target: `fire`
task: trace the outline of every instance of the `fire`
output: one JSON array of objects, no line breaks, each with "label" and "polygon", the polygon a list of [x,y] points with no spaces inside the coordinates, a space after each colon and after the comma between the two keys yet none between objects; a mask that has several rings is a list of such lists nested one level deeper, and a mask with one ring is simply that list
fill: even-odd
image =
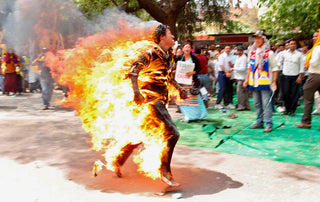
[{"label": "fire", "polygon": [[[97,161],[94,166],[94,174],[104,167],[112,171],[116,168],[114,164],[117,157],[122,154],[121,149],[128,144],[142,143],[133,159],[139,166],[139,171],[145,175],[153,179],[160,178],[160,168],[162,152],[166,150],[167,146],[163,137],[164,125],[153,119],[153,114],[148,105],[136,105],[133,100],[133,92],[130,79],[126,77],[131,67],[131,63],[136,60],[141,53],[149,49],[155,45],[151,39],[150,26],[148,29],[130,25],[124,22],[119,21],[117,29],[97,34],[81,39],[73,49],[61,50],[56,55],[49,53],[46,58],[46,62],[51,68],[58,78],[60,84],[68,86],[70,90],[69,95],[66,100],[60,103],[66,106],[73,107],[77,112],[83,124],[83,128],[91,135],[92,149],[103,153],[104,161]],[[147,79],[141,75],[138,79]]]}]

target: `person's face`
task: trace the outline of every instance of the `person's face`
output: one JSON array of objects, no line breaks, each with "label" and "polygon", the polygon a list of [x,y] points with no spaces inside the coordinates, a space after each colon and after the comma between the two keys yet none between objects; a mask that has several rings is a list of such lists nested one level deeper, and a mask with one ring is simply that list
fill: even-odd
[{"label": "person's face", "polygon": [[236,53],[238,56],[242,56],[243,52],[243,50],[239,49],[237,49]]},{"label": "person's face", "polygon": [[313,34],[313,43],[315,43],[318,37],[318,34],[320,33],[316,32]]},{"label": "person's face", "polygon": [[281,51],[285,50],[284,49],[284,46],[279,46],[278,50]]},{"label": "person's face", "polygon": [[231,50],[231,47],[230,46],[226,46],[224,50],[227,54],[230,54]]},{"label": "person's face", "polygon": [[181,48],[179,48],[178,50],[177,48],[177,53],[175,54],[179,55],[183,54],[183,52]]},{"label": "person's face", "polygon": [[292,51],[296,50],[297,46],[296,42],[294,41],[290,41],[289,44],[289,49]]},{"label": "person's face", "polygon": [[183,52],[185,55],[189,55],[191,53],[192,49],[190,44],[186,44],[183,48]]},{"label": "person's face", "polygon": [[289,43],[285,43],[285,50],[288,50],[289,48]]},{"label": "person's face", "polygon": [[254,41],[256,45],[258,48],[262,47],[262,46],[264,43],[264,39],[262,37],[256,36],[255,35]]},{"label": "person's face", "polygon": [[170,29],[167,29],[166,31],[166,35],[161,38],[163,42],[164,46],[169,47],[169,48],[174,46],[175,44],[174,37],[171,32]]}]

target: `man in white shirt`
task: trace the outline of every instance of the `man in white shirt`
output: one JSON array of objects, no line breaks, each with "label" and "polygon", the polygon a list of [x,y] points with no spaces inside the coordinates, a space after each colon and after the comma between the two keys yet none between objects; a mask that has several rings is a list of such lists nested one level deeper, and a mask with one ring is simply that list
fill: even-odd
[{"label": "man in white shirt", "polygon": [[316,34],[317,39],[313,47],[309,53],[307,54],[306,59],[305,67],[308,67],[308,71],[309,75],[307,80],[303,87],[304,95],[304,113],[301,119],[301,123],[297,124],[296,127],[301,128],[311,128],[311,114],[314,102],[314,95],[316,91],[320,92],[320,37],[318,37],[319,31],[318,31],[314,33],[314,38]]},{"label": "man in white shirt", "polygon": [[[252,94],[257,115],[257,119],[255,124],[252,125],[248,128],[253,129],[265,128],[264,129],[263,132],[271,132],[273,124],[272,121],[273,108],[271,100],[272,100],[272,95],[277,88],[277,83],[276,83],[279,70],[273,51],[270,50],[270,46],[266,37],[263,30],[259,30],[254,35],[254,43],[251,48],[249,55],[250,61],[248,67],[248,71],[246,79],[243,84],[244,87],[248,87],[249,90],[252,90]],[[264,123],[266,123],[266,127],[264,128]]]},{"label": "man in white shirt", "polygon": [[[283,78],[282,74],[283,66],[283,65],[280,66],[280,70],[278,74],[277,83],[278,88],[277,89],[274,96],[273,101],[274,99],[274,104],[278,106],[277,109],[278,112],[284,112],[285,110],[285,108],[283,96],[283,89],[282,82]],[[276,60],[279,62],[282,57],[283,54],[287,51],[285,48],[285,43],[283,43],[279,45],[277,52],[275,55]]]},{"label": "man in white shirt", "polygon": [[303,56],[301,52],[297,50],[297,46],[298,42],[293,38],[289,43],[289,50],[285,51],[279,61],[279,66],[283,65],[282,76],[283,74],[282,85],[283,89],[282,89],[285,107],[284,115],[290,114],[290,116],[294,116],[297,107],[297,103],[299,98],[299,93],[300,85],[302,82],[302,78],[304,70],[304,63]]},{"label": "man in white shirt", "polygon": [[239,111],[250,110],[249,95],[249,91],[248,89],[243,87],[243,83],[246,77],[248,68],[248,61],[247,57],[244,53],[244,49],[243,46],[238,46],[237,49],[237,55],[236,57],[233,71],[234,75],[234,79],[236,79],[237,83],[237,98],[238,102],[237,107],[237,111]]},{"label": "man in white shirt", "polygon": [[224,52],[220,55],[218,59],[219,63],[219,72],[218,77],[219,87],[219,91],[216,103],[215,108],[220,109],[222,109],[224,106],[220,104],[223,98],[224,100],[224,104],[227,108],[232,109],[236,108],[232,104],[232,85],[231,74],[233,66],[232,61],[231,49],[230,45],[227,45],[224,50]]}]

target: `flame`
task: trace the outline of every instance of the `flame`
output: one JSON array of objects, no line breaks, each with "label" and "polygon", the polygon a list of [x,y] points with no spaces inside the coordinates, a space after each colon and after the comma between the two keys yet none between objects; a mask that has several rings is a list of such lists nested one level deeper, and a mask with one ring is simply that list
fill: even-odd
[{"label": "flame", "polygon": [[[95,174],[104,167],[114,172],[116,158],[122,154],[121,149],[129,144],[143,143],[137,150],[136,154],[133,158],[135,163],[139,165],[138,171],[151,178],[155,179],[160,177],[160,167],[162,154],[167,148],[166,141],[163,136],[164,130],[164,124],[153,118],[154,116],[149,105],[138,105],[133,102],[133,92],[130,79],[126,78],[132,63],[137,59],[141,53],[151,48],[155,45],[152,41],[150,27],[147,28],[135,27],[124,22],[118,21],[118,26],[113,32],[109,31],[82,38],[73,49],[60,50],[55,56],[53,53],[48,53],[46,57],[46,62],[51,68],[58,78],[60,84],[68,86],[70,90],[69,95],[66,100],[60,103],[66,106],[75,108],[82,122],[84,128],[91,136],[92,149],[103,153],[104,161],[96,161],[93,171]],[[139,79],[147,79],[141,75]]]}]

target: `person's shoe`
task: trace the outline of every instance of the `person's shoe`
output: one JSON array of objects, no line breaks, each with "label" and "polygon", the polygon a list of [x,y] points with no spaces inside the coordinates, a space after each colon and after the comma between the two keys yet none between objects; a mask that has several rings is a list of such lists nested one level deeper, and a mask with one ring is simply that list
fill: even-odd
[{"label": "person's shoe", "polygon": [[216,104],[215,107],[217,109],[223,109],[223,105],[219,104]]},{"label": "person's shoe", "polygon": [[312,115],[320,115],[320,112],[319,112],[316,110],[312,112]]},{"label": "person's shoe", "polygon": [[283,111],[283,115],[288,115],[288,112],[285,111],[284,113]]},{"label": "person's shoe", "polygon": [[281,106],[279,106],[278,108],[277,106],[277,111],[280,113],[285,111],[286,110],[285,107]]},{"label": "person's shoe", "polygon": [[266,126],[264,130],[262,131],[268,133],[272,131],[272,127],[270,126]]},{"label": "person's shoe", "polygon": [[264,128],[264,126],[256,123],[248,127],[251,129],[260,129]]},{"label": "person's shoe", "polygon": [[48,106],[44,106],[46,107],[42,108],[42,110],[48,110],[50,108]]},{"label": "person's shoe", "polygon": [[231,109],[235,109],[235,106],[234,105],[230,103],[230,104],[227,105],[226,108]]},{"label": "person's shoe", "polygon": [[311,124],[302,123],[298,123],[297,125],[296,123],[296,127],[301,128],[311,128]]},{"label": "person's shoe", "polygon": [[290,112],[289,116],[290,115],[291,116],[295,116],[295,113],[294,112]]},{"label": "person's shoe", "polygon": [[180,185],[180,184],[176,182],[173,178],[171,173],[167,172],[168,173],[162,173],[162,175],[161,180],[168,185],[172,187],[175,187]]},{"label": "person's shoe", "polygon": [[238,108],[237,111],[245,111],[247,109],[242,108]]}]

